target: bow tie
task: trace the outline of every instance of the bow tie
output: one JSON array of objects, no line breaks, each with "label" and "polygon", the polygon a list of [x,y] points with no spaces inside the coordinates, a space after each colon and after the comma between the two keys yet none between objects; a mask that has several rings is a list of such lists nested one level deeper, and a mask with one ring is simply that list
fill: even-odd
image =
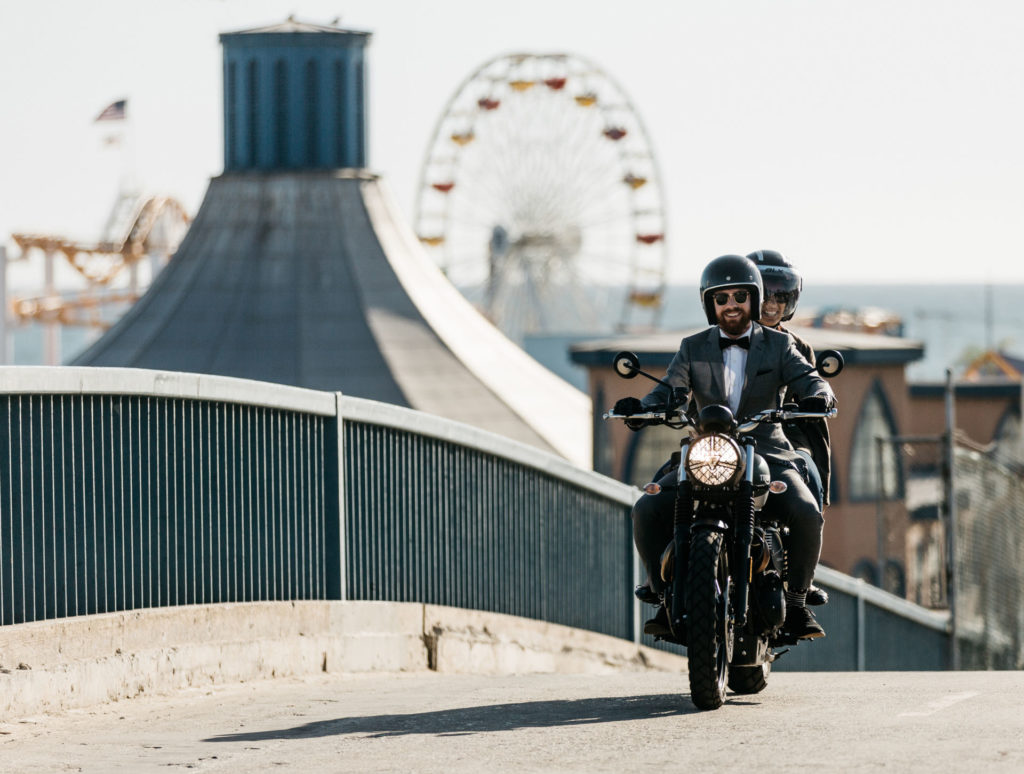
[{"label": "bow tie", "polygon": [[720,336],[719,339],[720,348],[724,350],[731,346],[735,345],[747,350],[749,350],[750,344],[749,336],[735,339]]}]

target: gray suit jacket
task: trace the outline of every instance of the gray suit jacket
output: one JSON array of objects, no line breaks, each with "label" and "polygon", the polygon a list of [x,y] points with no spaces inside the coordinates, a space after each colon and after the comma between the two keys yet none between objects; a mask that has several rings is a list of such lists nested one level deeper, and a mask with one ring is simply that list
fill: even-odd
[{"label": "gray suit jacket", "polygon": [[[785,383],[792,379],[791,388],[799,398],[819,395],[834,398],[831,388],[817,373],[803,375],[812,367],[799,352],[792,338],[786,333],[768,329],[754,322],[737,417],[741,419],[760,411],[776,408]],[[720,335],[718,326],[712,326],[706,330],[683,339],[668,368],[666,381],[689,394],[689,409],[698,411],[708,404],[728,404],[724,389],[724,359],[718,340]],[[757,439],[758,451],[770,461],[779,462],[793,458],[792,447],[778,424],[762,424],[752,434]],[[664,404],[669,396],[669,388],[658,384],[642,401],[645,406]]]}]

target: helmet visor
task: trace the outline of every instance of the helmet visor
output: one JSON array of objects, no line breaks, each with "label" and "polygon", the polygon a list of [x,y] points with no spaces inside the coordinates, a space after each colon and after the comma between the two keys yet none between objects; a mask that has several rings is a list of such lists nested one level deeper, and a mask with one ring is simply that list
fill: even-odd
[{"label": "helmet visor", "polygon": [[799,297],[801,283],[799,275],[786,267],[761,267],[762,277],[764,285],[764,302],[774,301],[782,310],[783,319],[787,319],[792,316],[795,311]]}]

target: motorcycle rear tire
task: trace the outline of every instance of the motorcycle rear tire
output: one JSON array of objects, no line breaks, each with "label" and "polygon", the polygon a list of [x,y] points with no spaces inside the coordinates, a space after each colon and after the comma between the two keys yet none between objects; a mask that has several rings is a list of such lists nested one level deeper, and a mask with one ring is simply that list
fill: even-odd
[{"label": "motorcycle rear tire", "polygon": [[729,659],[728,647],[730,638],[727,630],[728,606],[728,571],[721,533],[706,531],[693,535],[687,576],[688,670],[692,701],[700,710],[718,709],[724,703]]},{"label": "motorcycle rear tire", "polygon": [[767,661],[760,666],[744,667],[733,666],[729,668],[728,681],[728,688],[736,694],[755,694],[764,690],[767,685],[767,679],[770,673],[771,663]]}]

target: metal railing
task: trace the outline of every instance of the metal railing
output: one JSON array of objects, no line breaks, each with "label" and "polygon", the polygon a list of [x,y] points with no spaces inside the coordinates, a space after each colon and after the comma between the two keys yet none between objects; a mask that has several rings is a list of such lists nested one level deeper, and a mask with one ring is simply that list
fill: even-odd
[{"label": "metal railing", "polygon": [[344,428],[348,598],[417,601],[500,612],[545,620],[627,638],[633,637],[633,602],[629,592],[633,569],[630,512],[634,489],[571,466],[560,459],[480,431],[431,416],[355,399],[338,399]]},{"label": "metal railing", "polygon": [[[126,369],[0,367],[0,625],[147,607],[255,600],[326,599],[421,601],[525,616],[637,640],[642,613],[629,592],[637,572],[628,514],[637,490],[527,446],[455,422],[373,401],[237,379]],[[818,669],[943,668],[948,648],[948,620],[846,577],[819,568],[818,581],[832,592],[833,601],[818,613],[830,636],[787,655],[780,667]]]},{"label": "metal railing", "polygon": [[460,424],[392,406],[339,395],[226,378],[125,369],[5,368],[0,369],[0,625],[147,607],[233,601],[300,599],[416,600],[521,615],[633,638],[633,605],[627,593],[633,569],[628,513],[635,491],[532,448]]}]

